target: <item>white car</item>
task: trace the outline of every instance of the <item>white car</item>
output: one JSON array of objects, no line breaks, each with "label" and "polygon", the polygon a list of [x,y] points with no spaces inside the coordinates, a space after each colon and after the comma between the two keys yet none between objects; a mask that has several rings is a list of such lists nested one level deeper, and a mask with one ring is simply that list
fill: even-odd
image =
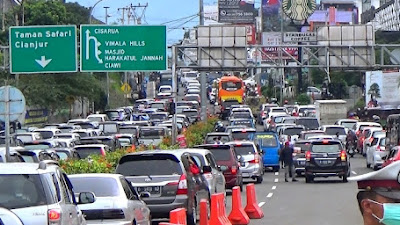
[{"label": "white car", "polygon": [[161,87],[160,85],[158,92],[161,93],[172,93],[173,91],[171,86],[169,85],[162,85]]},{"label": "white car", "polygon": [[181,77],[181,82],[182,86],[184,86],[188,84],[186,83],[190,80],[197,80],[198,76],[199,78],[199,73],[196,71],[190,71],[188,72],[183,72],[182,76]]},{"label": "white car", "polygon": [[109,119],[107,115],[105,114],[92,114],[88,116],[87,115],[87,119],[93,122],[104,122],[109,121]]},{"label": "white car", "polygon": [[384,161],[382,158],[386,156],[387,154],[385,147],[386,137],[382,136],[375,138],[374,139],[368,147],[367,145],[366,152],[366,164],[367,168],[372,168],[375,170],[379,169],[382,165]]},{"label": "white car", "polygon": [[272,121],[273,116],[274,117],[281,116],[288,116],[288,114],[280,112],[273,112],[275,113],[270,112],[267,117],[263,120],[263,123],[264,131],[268,131],[270,129],[270,125]]},{"label": "white car", "polygon": [[359,121],[355,119],[341,119],[337,121],[336,120],[335,125],[340,125],[346,127],[344,128],[352,129],[354,125]]},{"label": "white car", "polygon": [[320,127],[320,130],[324,131],[326,135],[330,135],[335,139],[336,139],[338,134],[339,136],[339,140],[341,140],[344,145],[346,142],[347,132],[347,128],[343,127],[345,126],[335,125],[325,125]]},{"label": "white car", "polygon": [[40,134],[43,140],[44,139],[52,139],[54,135],[62,133],[61,130],[57,129],[51,129],[44,128],[40,129],[35,129],[34,132],[36,133],[40,133]]}]

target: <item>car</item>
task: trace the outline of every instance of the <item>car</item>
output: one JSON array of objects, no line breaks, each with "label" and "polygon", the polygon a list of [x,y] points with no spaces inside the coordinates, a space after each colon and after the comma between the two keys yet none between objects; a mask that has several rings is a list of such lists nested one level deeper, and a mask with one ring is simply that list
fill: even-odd
[{"label": "car", "polygon": [[361,134],[362,131],[364,127],[377,127],[382,128],[382,125],[378,123],[372,122],[358,122],[354,124],[352,129],[355,133],[357,137],[358,138]]},{"label": "car", "polygon": [[270,112],[266,118],[264,119],[263,123],[264,131],[270,131],[274,129],[276,125],[274,117],[282,117],[289,116],[285,113],[279,112]]},{"label": "car", "polygon": [[129,225],[133,224],[142,225],[147,225],[151,224],[150,211],[146,204],[142,201],[140,196],[127,180],[121,174],[99,174],[94,173],[90,174],[80,174],[68,175],[73,187],[76,195],[82,192],[93,192],[97,202],[91,204],[81,205],[79,206],[88,224],[111,224]]},{"label": "car", "polygon": [[36,132],[25,132],[23,133],[15,133],[13,136],[14,139],[17,140],[21,141],[22,143],[35,141],[37,140],[41,140],[42,138],[40,133]]},{"label": "car", "polygon": [[344,126],[338,125],[325,125],[320,127],[320,130],[324,131],[326,135],[330,135],[334,138],[337,138],[342,141],[343,144],[346,144],[347,130]]},{"label": "car", "polygon": [[73,148],[54,148],[53,150],[55,151],[58,156],[60,160],[76,159],[80,159],[80,157],[77,151]]},{"label": "car", "polygon": [[225,189],[226,183],[223,173],[218,165],[216,160],[214,156],[211,151],[204,149],[187,149],[187,151],[190,155],[196,162],[203,171],[203,178],[207,181],[208,187],[210,194],[221,193],[227,194]]},{"label": "car", "polygon": [[111,121],[121,121],[128,120],[128,116],[125,111],[124,109],[108,109],[110,110],[106,110],[105,113]]},{"label": "car", "polygon": [[43,161],[39,163],[0,163],[0,205],[15,215],[15,222],[10,224],[19,224],[40,225],[49,224],[72,225],[86,225],[85,219],[77,204],[88,204],[96,202],[93,193],[87,192],[81,192],[76,199],[69,178],[56,162],[52,161]]},{"label": "car", "polygon": [[133,146],[137,146],[139,145],[137,137],[135,134],[124,134],[123,133],[115,135],[116,140],[118,141],[118,145],[122,148],[129,148]]},{"label": "car", "polygon": [[248,128],[244,125],[236,125],[230,126],[231,125],[225,127],[225,132],[230,133],[232,133],[230,132],[234,129],[239,129]]},{"label": "car", "polygon": [[[190,160],[191,156],[187,149],[179,149],[177,150],[154,150],[131,153],[125,155],[121,157],[116,168],[116,173],[121,174],[126,178],[143,198],[142,198],[149,208],[151,212],[152,218],[158,219],[163,218],[169,218],[170,211],[179,208],[185,208],[187,213],[187,222],[191,225],[195,225],[199,209],[200,199],[210,200],[208,186],[205,182],[201,180],[201,174],[195,161]],[[191,170],[192,166],[198,169],[196,171]]]},{"label": "car", "polygon": [[97,136],[97,132],[95,130],[91,129],[77,129],[79,130],[74,130],[70,132],[73,134],[77,134],[81,137],[79,138],[90,137]]},{"label": "car", "polygon": [[79,154],[79,158],[84,159],[84,158],[88,158],[91,155],[101,155],[105,156],[110,150],[109,151],[109,146],[104,144],[89,144],[85,145],[79,145],[74,147],[75,151]]},{"label": "car", "polygon": [[372,127],[366,126],[362,127],[361,126],[360,133],[357,139],[357,148],[358,152],[365,156],[364,146],[365,146],[364,142],[369,138],[368,136],[372,133],[371,130],[377,130],[381,131],[382,129],[382,127],[376,127],[370,126]]},{"label": "car", "polygon": [[108,150],[111,151],[115,151],[121,147],[117,137],[115,136],[119,135],[119,133],[115,135],[101,136],[85,137],[80,139],[80,143],[81,145],[94,144],[103,144],[108,146]]},{"label": "car", "polygon": [[93,122],[105,122],[110,120],[106,114],[92,114],[88,116],[87,115],[87,119]]},{"label": "car", "polygon": [[256,128],[255,125],[254,121],[253,119],[249,119],[240,118],[236,119],[230,119],[229,121],[229,125],[232,126],[243,125],[249,128]]},{"label": "car", "polygon": [[367,146],[370,146],[374,138],[381,137],[386,137],[386,131],[379,128],[368,128],[366,129],[365,130],[366,134],[365,132],[364,140],[362,148],[363,152],[366,152],[367,150]]},{"label": "car", "polygon": [[186,116],[187,116],[187,119],[188,117],[190,123],[193,124],[199,121],[200,121],[200,114],[198,110],[196,109],[183,109],[183,111],[179,114],[182,114]]},{"label": "car", "polygon": [[119,133],[119,124],[115,121],[107,121],[109,122],[105,122],[99,123],[99,129],[103,136],[104,135],[114,135]]},{"label": "car", "polygon": [[[280,123],[282,123],[285,121],[284,119],[292,117],[285,114],[272,114],[272,115],[270,114],[271,118],[270,116],[270,121],[268,127],[267,125],[268,130],[272,131],[275,130],[276,125]],[[293,124],[295,120],[295,119],[293,116]]]},{"label": "car", "polygon": [[191,80],[197,80],[198,76],[199,78],[199,73],[196,71],[189,71],[187,72],[183,72],[183,73],[180,79],[181,81],[182,86],[188,85],[186,84]]},{"label": "car", "polygon": [[47,128],[43,128],[39,129],[35,129],[34,131],[35,133],[39,133],[41,136],[43,140],[48,139],[52,139],[54,135],[61,133],[62,133],[59,129],[49,128],[51,129]]},{"label": "car", "polygon": [[261,113],[259,113],[257,118],[258,124],[262,125],[263,121],[268,115],[269,109],[273,107],[278,107],[278,104],[262,104],[260,107],[259,112]]},{"label": "car", "polygon": [[341,119],[337,121],[336,120],[335,125],[339,125],[343,126],[348,129],[353,129],[354,125],[359,121],[355,119]]},{"label": "car", "polygon": [[337,176],[343,180],[343,182],[347,182],[347,179],[350,175],[350,161],[345,149],[341,141],[337,140],[320,140],[316,141],[312,141],[310,145],[310,149],[305,154],[306,159],[305,170],[305,175],[306,183],[313,182],[315,177],[322,177]]},{"label": "car", "polygon": [[157,101],[150,103],[150,105],[149,109],[154,109],[158,110],[154,112],[160,111],[163,112],[169,112],[169,102],[168,102],[164,100],[159,100],[161,101]]},{"label": "car", "polygon": [[240,163],[236,154],[233,148],[233,146],[225,144],[207,144],[203,145],[194,146],[196,147],[194,148],[207,149],[212,152],[216,160],[217,165],[220,167],[223,172],[225,178],[226,184],[226,189],[231,189],[236,186],[240,186],[240,190],[243,190],[243,182],[242,173],[240,169]]},{"label": "car", "polygon": [[207,144],[225,143],[228,142],[233,141],[233,137],[231,133],[223,132],[209,132],[211,133],[207,133],[204,143]]},{"label": "car", "polygon": [[276,133],[272,132],[263,132],[259,133],[256,133],[255,138],[255,142],[259,147],[262,154],[262,159],[264,167],[264,170],[271,167],[274,172],[278,172],[280,168],[279,155],[279,151],[281,148],[281,144],[279,141],[278,135]]},{"label": "car", "polygon": [[321,130],[309,130],[307,131],[303,131],[300,133],[299,140],[306,140],[310,138],[311,137],[316,136],[325,135],[325,132]]},{"label": "car", "polygon": [[305,170],[305,166],[306,162],[305,153],[310,150],[310,146],[311,141],[309,140],[299,140],[295,142],[293,147],[296,152],[293,156],[293,160],[294,170],[298,177],[304,174]]},{"label": "car", "polygon": [[171,85],[161,85],[158,90],[159,93],[171,93],[173,92],[172,87]]},{"label": "car", "polygon": [[320,126],[318,119],[314,117],[297,117],[295,123],[296,125],[300,125],[304,126],[306,130],[315,130],[319,128]]},{"label": "car", "polygon": [[164,121],[169,118],[168,117],[169,113],[165,112],[155,112],[157,113],[153,113],[149,115],[149,121],[153,124],[151,125],[155,126],[163,121]]},{"label": "car", "polygon": [[255,139],[256,129],[252,128],[244,127],[246,128],[235,128],[231,129],[230,133],[232,134],[233,140],[238,141],[245,140],[252,141]]},{"label": "car", "polygon": [[308,111],[315,111],[316,109],[315,105],[300,105],[297,110],[299,110],[295,113],[293,114],[296,114],[292,116],[295,116],[303,117],[305,116],[305,112]]},{"label": "car", "polygon": [[376,170],[383,166],[384,160],[388,153],[386,150],[386,137],[384,136],[377,136],[379,137],[374,137],[372,142],[367,145],[366,152],[366,164],[367,168],[368,168],[372,167],[375,171]]},{"label": "car", "polygon": [[24,160],[24,162],[28,162],[37,163],[41,161],[48,160],[53,160],[58,161],[59,159],[58,155],[56,153],[53,149],[32,149],[30,150],[22,148],[16,148],[15,150],[17,151]]},{"label": "car", "polygon": [[242,179],[249,178],[255,181],[258,184],[263,183],[264,167],[261,153],[258,149],[255,143],[251,141],[235,141],[233,142],[229,142],[225,144],[232,145],[237,156],[240,157],[240,169],[242,173]]},{"label": "car", "polygon": [[175,109],[175,113],[178,114],[182,114],[183,111],[187,109],[192,109],[192,107],[187,105],[180,105],[182,106],[177,106]]},{"label": "car", "polygon": [[315,87],[311,86],[307,87],[307,95],[314,100],[318,100],[322,99],[322,91],[319,89]]},{"label": "car", "polygon": [[289,140],[289,136],[292,141],[294,141],[298,140],[300,135],[302,131],[306,131],[305,130],[304,126],[298,125],[294,125],[296,126],[290,126],[284,127],[284,128],[280,130],[280,138],[282,141],[282,143]]},{"label": "car", "polygon": [[382,167],[385,167],[391,164],[392,163],[400,160],[400,150],[399,152],[400,146],[395,146],[391,148],[388,153],[387,156],[384,157],[384,161],[382,165]]},{"label": "car", "polygon": [[26,162],[24,158],[19,152],[21,150],[23,150],[23,147],[18,146],[16,147],[10,147],[9,150],[9,158],[7,161],[6,152],[6,148],[4,147],[0,147],[0,163],[9,162]]},{"label": "car", "polygon": [[196,87],[193,87],[191,86],[187,88],[187,90],[186,94],[200,94],[201,92],[200,88]]},{"label": "car", "polygon": [[225,119],[229,116],[231,110],[231,106],[234,105],[239,105],[239,103],[237,99],[228,99],[226,100],[221,102],[220,105],[220,118],[224,120]]},{"label": "car", "polygon": [[142,144],[146,146],[152,145],[155,146],[159,145],[162,141],[163,138],[168,135],[168,128],[159,126],[142,126],[144,127],[139,127],[138,136],[138,141],[140,145]]}]

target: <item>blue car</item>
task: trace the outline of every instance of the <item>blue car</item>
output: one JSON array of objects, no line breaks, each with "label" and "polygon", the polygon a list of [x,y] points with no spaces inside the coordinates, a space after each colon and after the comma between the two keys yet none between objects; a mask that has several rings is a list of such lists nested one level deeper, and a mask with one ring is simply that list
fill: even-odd
[{"label": "blue car", "polygon": [[255,138],[255,140],[261,150],[263,154],[263,160],[264,168],[266,168],[271,167],[274,172],[275,172],[279,171],[280,167],[279,152],[281,145],[277,134],[273,132],[264,132],[260,133],[256,133]]}]

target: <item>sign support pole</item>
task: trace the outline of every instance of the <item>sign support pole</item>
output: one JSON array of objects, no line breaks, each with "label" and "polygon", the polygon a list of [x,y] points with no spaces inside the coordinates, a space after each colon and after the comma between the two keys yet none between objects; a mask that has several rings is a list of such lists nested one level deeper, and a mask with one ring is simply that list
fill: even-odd
[{"label": "sign support pole", "polygon": [[175,112],[173,116],[172,128],[172,132],[171,139],[172,145],[176,145],[177,133],[176,112],[177,96],[178,95],[177,90],[177,83],[176,64],[176,47],[174,44],[172,47],[172,83],[173,99],[173,103],[175,110]]},{"label": "sign support pole", "polygon": [[4,98],[5,104],[5,135],[6,157],[6,162],[9,162],[10,158],[10,104],[9,87],[7,84],[5,87],[5,91],[4,95],[5,99]]}]

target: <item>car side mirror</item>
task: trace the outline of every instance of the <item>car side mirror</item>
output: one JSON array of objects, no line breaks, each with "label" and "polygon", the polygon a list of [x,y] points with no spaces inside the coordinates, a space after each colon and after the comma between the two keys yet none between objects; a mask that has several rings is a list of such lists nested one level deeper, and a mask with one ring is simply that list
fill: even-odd
[{"label": "car side mirror", "polygon": [[211,173],[212,171],[212,170],[211,166],[203,166],[203,173]]},{"label": "car side mirror", "polygon": [[259,152],[259,154],[264,154],[265,153],[263,149],[260,149]]},{"label": "car side mirror", "polygon": [[94,193],[90,192],[83,192],[79,193],[79,199],[78,204],[85,204],[94,203],[95,201],[95,197]]},{"label": "car side mirror", "polygon": [[150,197],[150,193],[146,192],[141,192],[140,195],[141,198],[149,198]]}]

